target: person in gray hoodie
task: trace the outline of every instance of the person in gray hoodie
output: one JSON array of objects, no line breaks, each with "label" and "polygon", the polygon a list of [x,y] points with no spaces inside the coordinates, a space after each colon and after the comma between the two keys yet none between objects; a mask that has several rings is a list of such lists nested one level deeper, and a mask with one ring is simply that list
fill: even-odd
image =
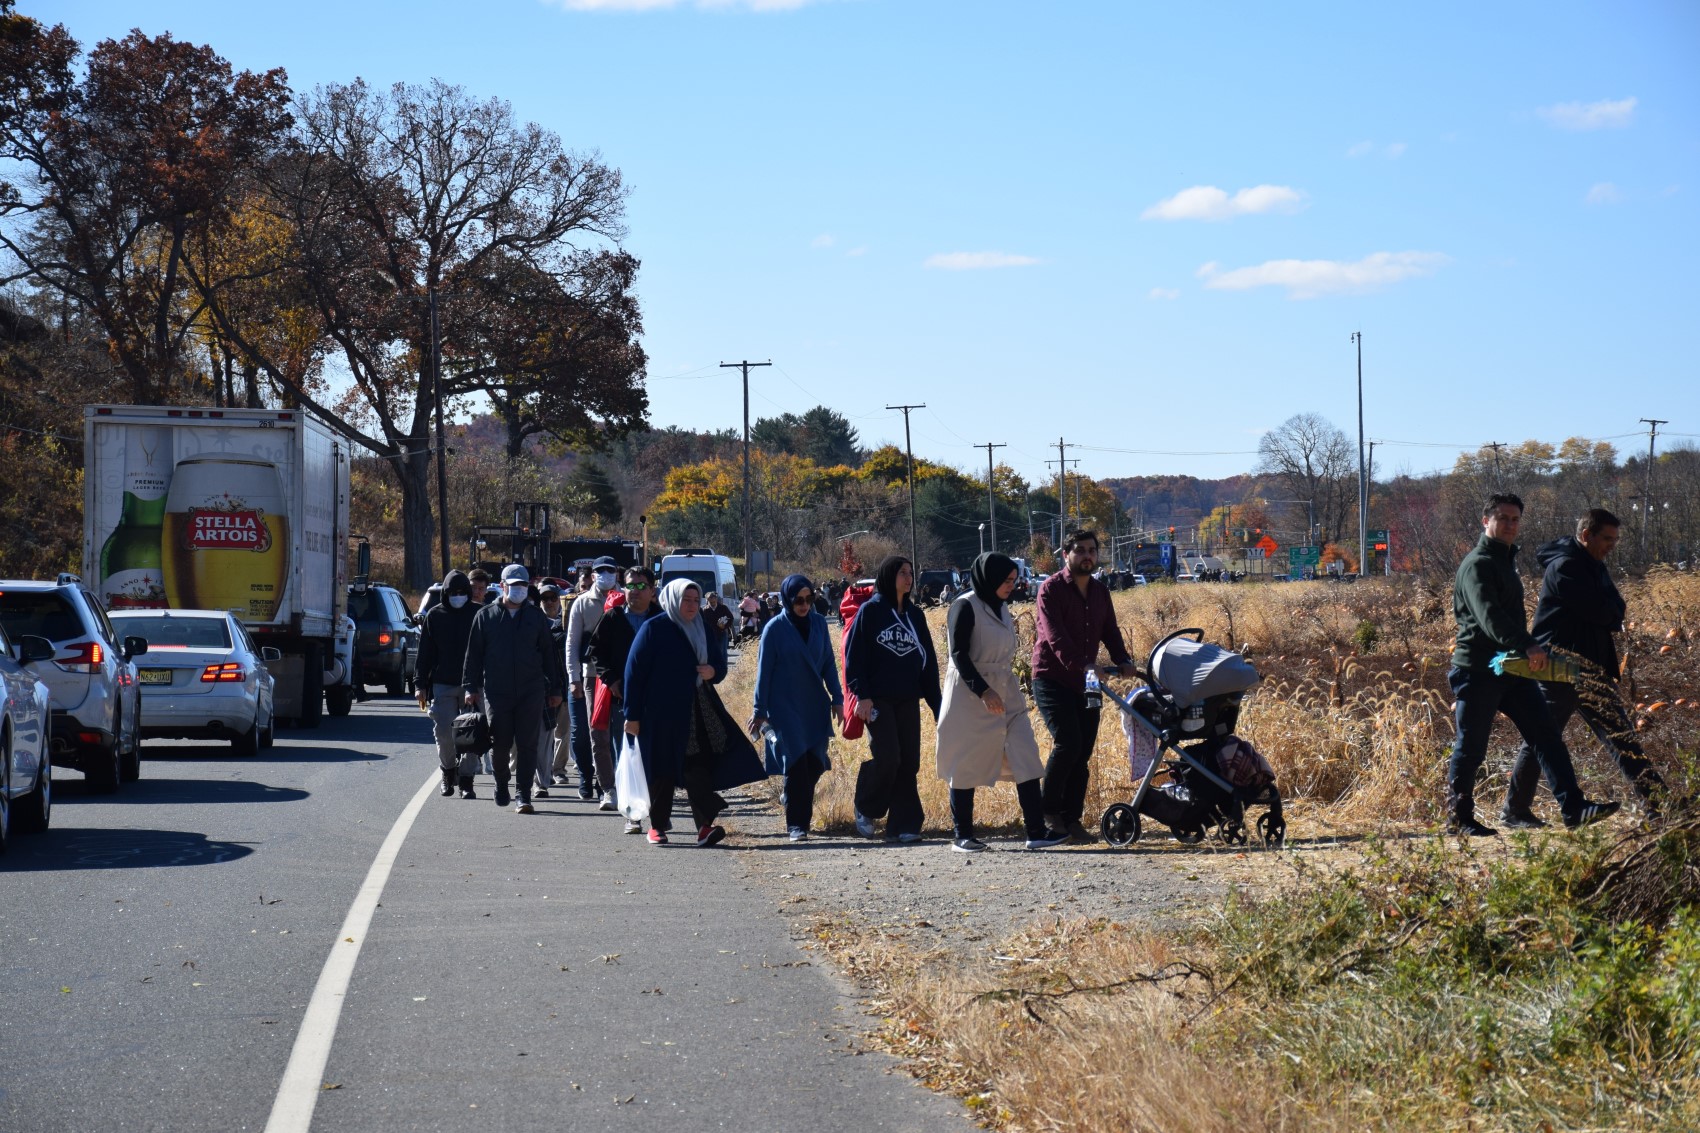
[{"label": "person in gray hoodie", "polygon": [[531,798],[544,707],[558,707],[562,698],[557,666],[553,663],[554,641],[546,616],[528,599],[529,573],[522,564],[510,564],[502,570],[503,599],[479,609],[468,636],[462,685],[468,705],[482,708],[489,721],[492,735],[496,804],[505,807],[509,804],[510,756],[513,752],[513,774],[517,781],[516,813],[534,814]]},{"label": "person in gray hoodie", "polygon": [[441,589],[443,600],[424,614],[416,667],[416,694],[420,708],[430,713],[442,778],[441,796],[450,798],[458,787],[462,798],[476,799],[473,783],[480,760],[480,753],[456,754],[453,723],[459,710],[467,640],[478,608],[472,601],[473,585],[467,574],[453,569],[445,576]]},{"label": "person in gray hoodie", "polygon": [[[602,556],[593,562],[591,587],[572,601],[567,619],[566,658],[572,754],[579,773],[578,797],[589,801],[598,798],[598,785],[604,791],[612,790],[612,782],[598,783],[596,755],[613,751],[608,729],[593,731],[590,724],[590,706],[587,695],[595,675],[585,656],[585,649],[603,614],[607,595],[619,586],[619,565],[612,557]],[[611,766],[611,755],[604,756]]]}]

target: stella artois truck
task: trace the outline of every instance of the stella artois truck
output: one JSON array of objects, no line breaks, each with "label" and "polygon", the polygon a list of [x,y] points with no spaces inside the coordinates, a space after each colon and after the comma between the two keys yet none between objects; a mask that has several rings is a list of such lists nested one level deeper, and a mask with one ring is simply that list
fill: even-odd
[{"label": "stella artois truck", "polygon": [[84,576],[111,611],[145,608],[228,609],[241,619],[260,646],[276,646],[284,656],[266,664],[275,679],[275,715],[303,726],[316,727],[327,704],[334,715],[346,714],[354,699],[353,624],[346,616],[349,461],[348,442],[303,410],[226,409],[161,406],[97,405],[85,407]]}]

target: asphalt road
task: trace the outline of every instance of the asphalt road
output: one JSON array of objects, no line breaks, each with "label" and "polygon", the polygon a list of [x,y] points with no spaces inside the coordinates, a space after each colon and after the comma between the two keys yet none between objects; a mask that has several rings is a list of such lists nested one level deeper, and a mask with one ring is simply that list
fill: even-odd
[{"label": "asphalt road", "polygon": [[[768,896],[749,887],[730,852],[681,840],[662,848],[620,833],[620,820],[558,790],[532,817],[497,809],[481,776],[479,801],[429,797],[407,834],[359,950],[317,1094],[312,1130],[808,1130],[812,1133],[964,1129],[962,1108],[915,1085],[882,1056],[850,1049],[867,1022],[844,986],[795,946]],[[306,1010],[332,949],[356,945],[337,936],[380,847],[435,765],[428,722],[408,701],[380,698],[314,731],[280,731],[275,749],[247,762],[230,759],[227,745],[148,743],[141,780],[108,797],[85,795],[75,771],[59,776],[51,831],[15,840],[0,869],[0,1130],[264,1130]]]}]

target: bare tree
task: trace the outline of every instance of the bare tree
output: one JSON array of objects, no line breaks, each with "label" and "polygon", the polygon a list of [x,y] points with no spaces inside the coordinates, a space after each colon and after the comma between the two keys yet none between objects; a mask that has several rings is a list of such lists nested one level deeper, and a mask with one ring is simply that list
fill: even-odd
[{"label": "bare tree", "polygon": [[1348,513],[1355,505],[1355,493],[1346,490],[1356,467],[1352,444],[1342,431],[1317,413],[1307,412],[1292,417],[1259,439],[1257,473],[1278,477],[1292,497],[1310,503],[1327,543],[1337,540],[1346,523]]}]

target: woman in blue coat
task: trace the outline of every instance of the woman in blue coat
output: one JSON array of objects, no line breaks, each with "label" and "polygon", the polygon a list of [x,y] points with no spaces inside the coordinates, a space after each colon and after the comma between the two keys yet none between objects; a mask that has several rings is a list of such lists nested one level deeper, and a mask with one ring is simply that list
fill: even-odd
[{"label": "woman in blue coat", "polygon": [[825,617],[815,611],[815,587],[803,574],[791,574],[781,582],[780,595],[784,615],[770,619],[761,635],[750,734],[764,737],[767,774],[785,776],[785,808],[789,840],[804,840],[812,823],[815,788],[821,776],[831,766],[827,748],[832,734],[831,717],[842,709],[843,698]]},{"label": "woman in blue coat", "polygon": [[667,844],[675,787],[684,785],[697,829],[697,845],[708,846],[723,840],[726,831],[713,822],[726,804],[716,792],[764,779],[766,774],[750,743],[739,730],[712,687],[727,675],[725,639],[709,631],[700,615],[700,588],[689,580],[677,579],[665,586],[658,597],[663,615],[644,622],[632,644],[624,676],[625,733],[637,738],[651,795],[649,843]]}]

